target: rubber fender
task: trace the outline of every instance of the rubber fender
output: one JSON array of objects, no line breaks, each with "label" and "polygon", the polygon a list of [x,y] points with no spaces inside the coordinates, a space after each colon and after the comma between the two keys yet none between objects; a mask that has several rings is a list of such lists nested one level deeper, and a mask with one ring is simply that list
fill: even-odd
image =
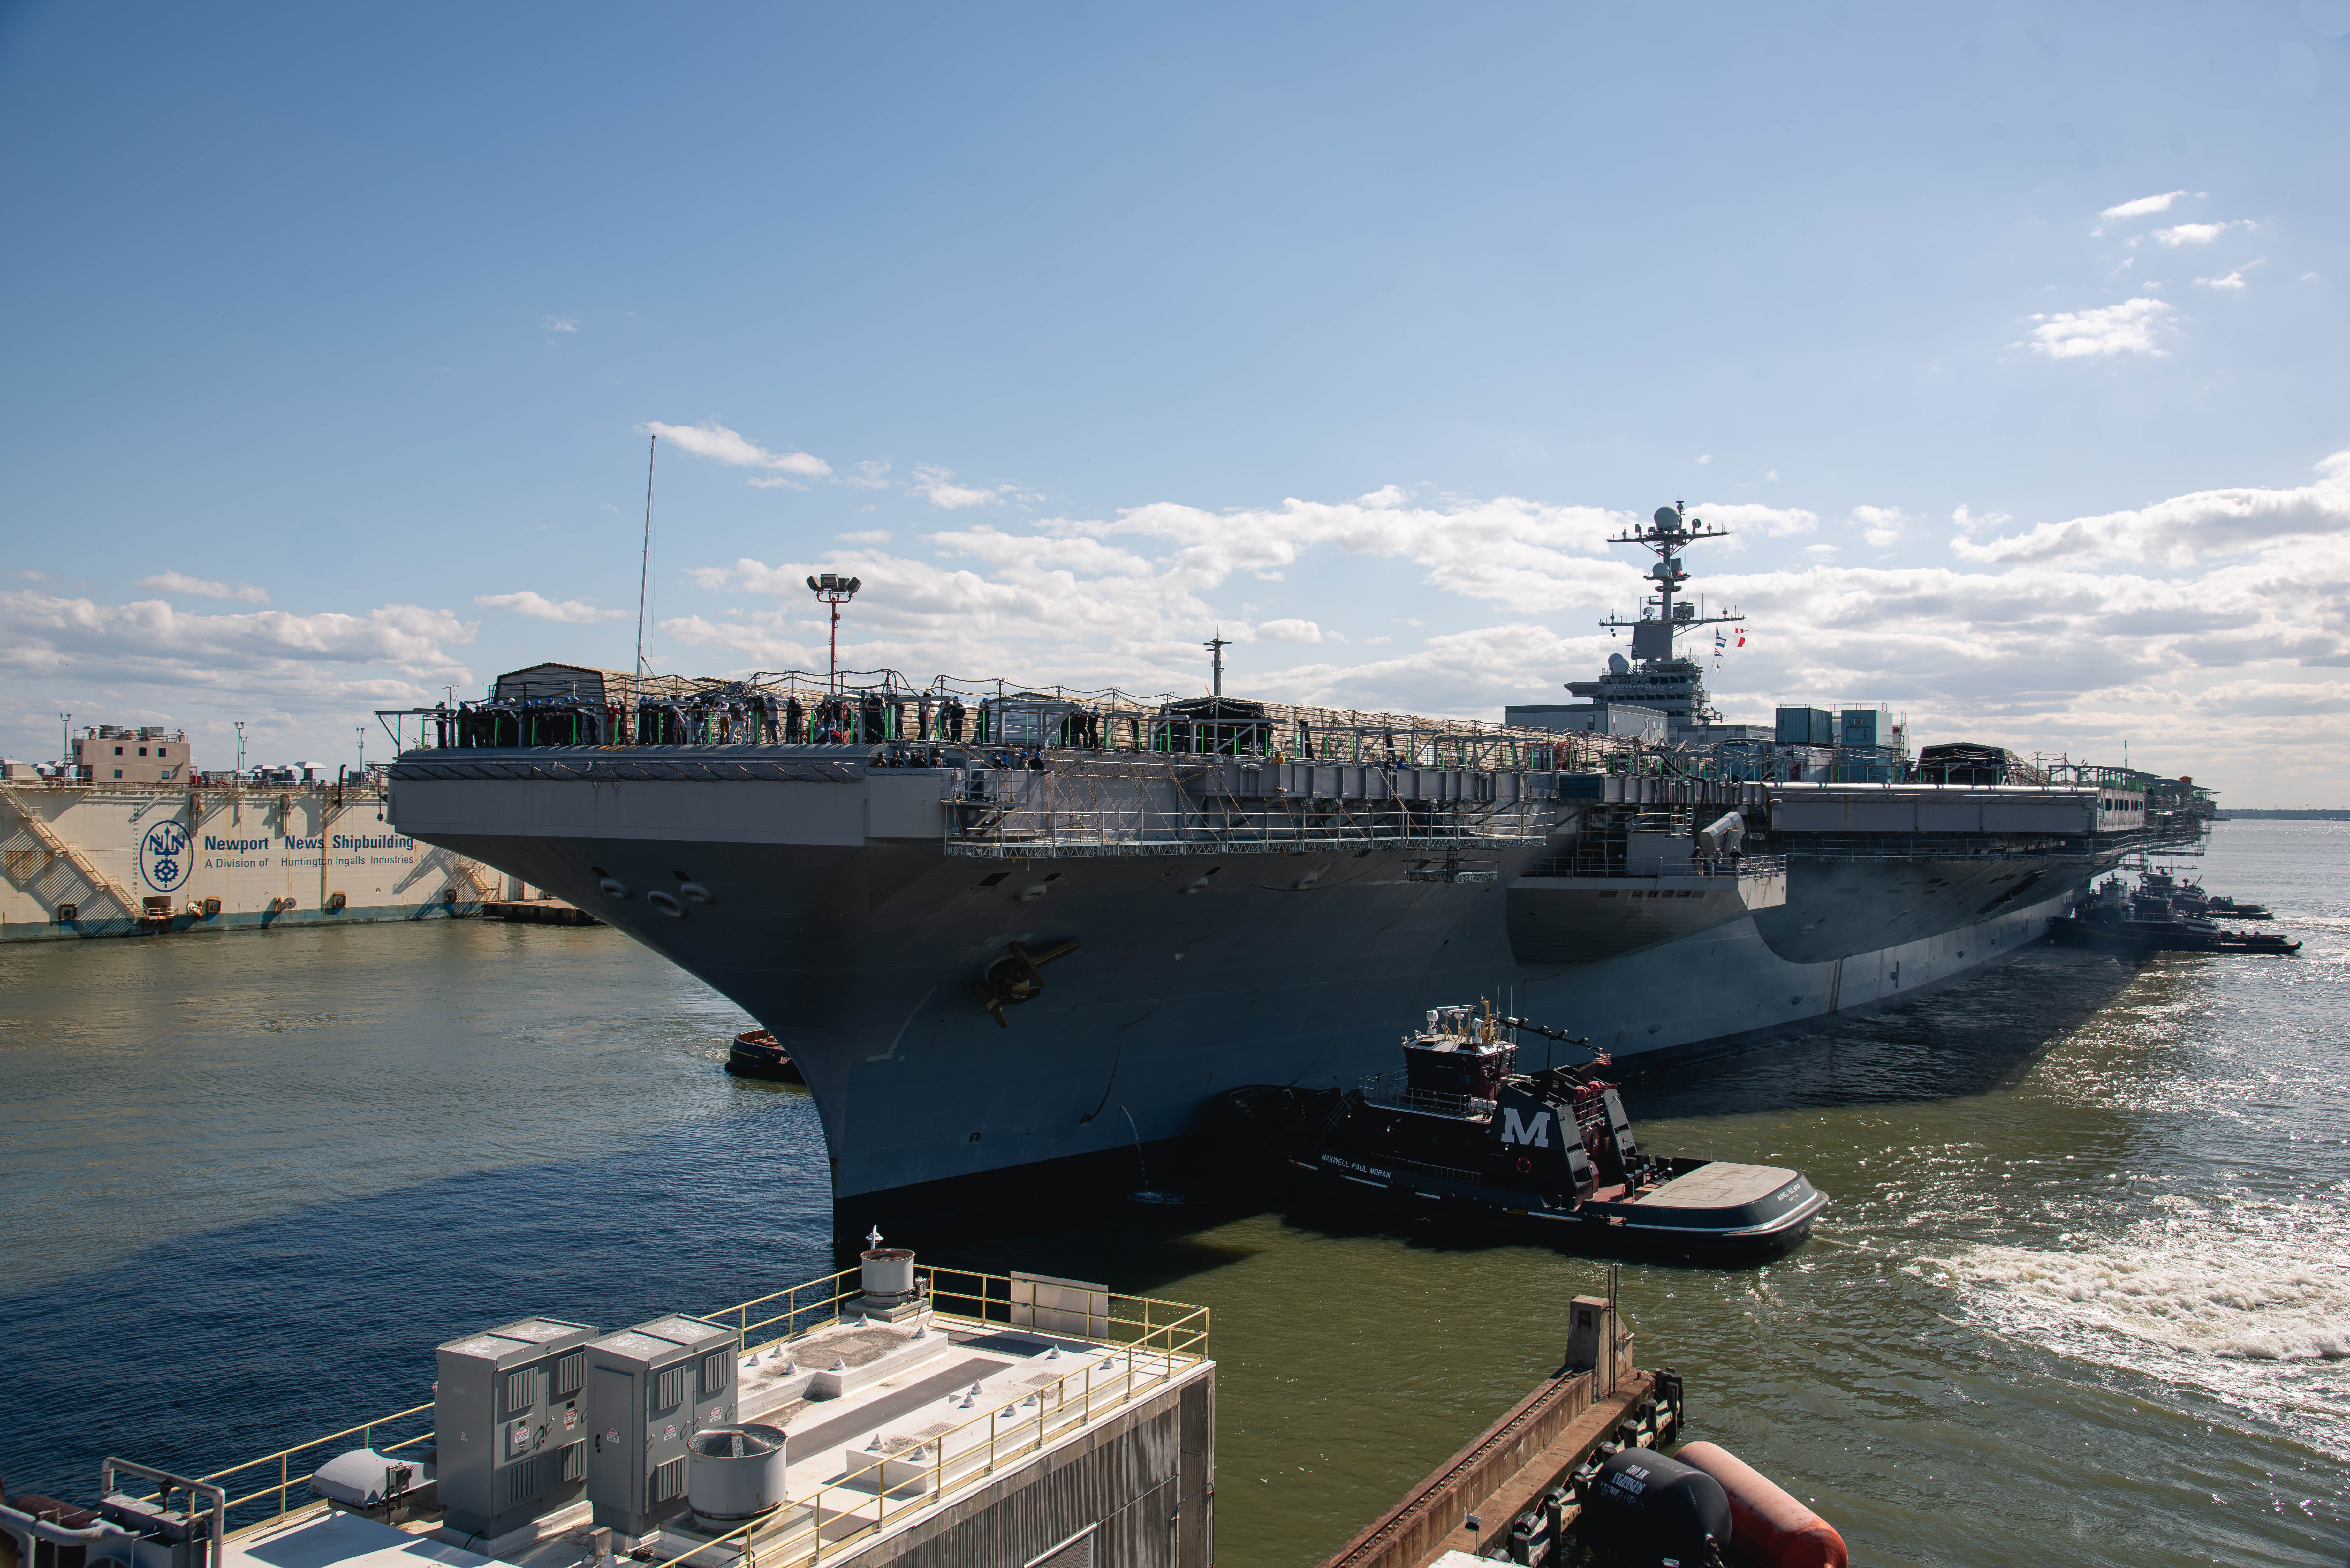
[{"label": "rubber fender", "polygon": [[1708,1441],[1685,1443],[1674,1455],[1683,1463],[1714,1478],[1728,1496],[1732,1523],[1731,1540],[1738,1552],[1765,1568],[1847,1568],[1847,1547],[1838,1532],[1812,1510],[1725,1449]]},{"label": "rubber fender", "polygon": [[1583,1497],[1582,1532],[1586,1542],[1620,1568],[1662,1568],[1668,1563],[1695,1564],[1715,1560],[1719,1547],[1735,1540],[1733,1518],[1722,1486],[1695,1467],[1641,1447],[1628,1447],[1607,1458]]}]

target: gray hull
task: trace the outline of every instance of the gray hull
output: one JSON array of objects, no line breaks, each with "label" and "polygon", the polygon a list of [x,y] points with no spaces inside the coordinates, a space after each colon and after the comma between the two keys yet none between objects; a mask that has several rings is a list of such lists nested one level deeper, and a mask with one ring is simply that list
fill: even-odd
[{"label": "gray hull", "polygon": [[[2002,856],[1790,861],[1783,903],[1719,912],[1641,947],[1575,962],[1574,921],[1549,920],[1537,940],[1512,929],[1513,885],[1575,832],[1580,807],[1545,806],[1539,846],[1500,850],[1491,883],[1414,880],[1431,856],[1400,848],[987,860],[949,855],[937,830],[940,779],[920,771],[833,779],[680,782],[436,775],[402,763],[390,813],[404,830],[569,898],[695,974],[771,1028],[806,1074],[829,1141],[836,1201],[1128,1147],[1186,1133],[1209,1098],[1244,1083],[1344,1086],[1393,1065],[1397,1039],[1428,1006],[1483,997],[1589,1038],[1626,1060],[1733,1049],[1839,1012],[1886,1004],[1948,982],[2039,940],[2094,873],[2091,863]],[[994,1020],[967,989],[1014,943],[1081,945],[1045,967],[1043,992]]]}]

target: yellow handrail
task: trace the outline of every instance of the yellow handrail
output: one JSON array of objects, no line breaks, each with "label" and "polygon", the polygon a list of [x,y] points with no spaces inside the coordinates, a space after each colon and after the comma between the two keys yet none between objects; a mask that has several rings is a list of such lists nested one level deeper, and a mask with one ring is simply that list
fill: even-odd
[{"label": "yellow handrail", "polygon": [[[1087,1336],[1126,1355],[1128,1364],[1119,1405],[1132,1399],[1136,1386],[1133,1361],[1141,1355],[1161,1366],[1142,1386],[1157,1386],[1207,1358],[1209,1308],[1105,1291],[1097,1293],[1104,1310],[1086,1309]],[[784,1342],[842,1320],[844,1304],[862,1293],[848,1282],[860,1272],[852,1268],[704,1314],[704,1321],[735,1320],[737,1355]],[[1083,1366],[1039,1389],[1035,1437],[1006,1451],[998,1441],[996,1423],[1011,1404],[998,1407],[932,1438],[941,1452],[931,1490],[898,1510],[894,1517],[969,1485],[972,1477],[947,1481],[946,1444],[954,1435],[988,1422],[988,1461],[979,1475],[992,1473],[1000,1457],[1017,1457],[1052,1439],[1045,1418],[1047,1387],[1055,1411],[1070,1405],[1069,1379],[1082,1378],[1076,1417],[1055,1428],[1063,1432],[1091,1418],[1095,1359],[1088,1357]],[[985,1327],[1009,1324],[1014,1305],[1011,1276],[926,1266],[915,1272],[933,1317]],[[279,1522],[294,1511],[292,1457],[359,1435],[363,1447],[372,1447],[372,1430],[434,1410],[429,1401],[230,1467],[201,1478],[215,1483],[275,1462],[279,1472],[275,1480],[227,1503],[231,1510],[276,1494],[277,1511],[239,1530],[239,1535]],[[894,1456],[886,1456],[819,1489],[814,1506],[817,1521],[825,1514],[824,1498],[871,1475],[878,1515],[871,1524],[829,1542],[814,1536],[815,1563],[826,1548],[862,1538],[891,1519],[889,1490],[876,1472]],[[743,1568],[754,1568],[748,1536],[767,1526],[754,1523],[671,1560],[666,1568],[739,1535],[744,1536]],[[782,1336],[753,1345],[752,1334],[779,1323],[788,1325]],[[431,1429],[387,1446],[387,1453],[432,1439]],[[785,1310],[754,1320],[752,1312],[780,1300]],[[853,1502],[832,1509],[836,1525],[861,1506]],[[1170,1322],[1154,1321],[1154,1307],[1180,1314]],[[970,1312],[949,1311],[941,1302],[970,1303]],[[788,1568],[797,1558],[770,1562],[769,1568]],[[940,1277],[967,1285],[945,1289]]]},{"label": "yellow handrail", "polygon": [[[892,1488],[885,1471],[896,1454],[885,1454],[823,1485],[812,1497],[795,1506],[807,1511],[786,1525],[769,1521],[733,1533],[744,1535],[745,1557],[752,1555],[750,1535],[764,1529],[777,1532],[775,1539],[757,1550],[768,1568],[795,1568],[798,1563],[821,1562],[825,1552],[868,1538],[893,1521],[991,1476],[1004,1460],[1033,1452],[1095,1417],[1097,1402],[1094,1374],[1101,1362],[1090,1356],[1079,1366],[1024,1397],[1014,1397],[927,1439],[920,1447],[935,1450],[927,1490],[908,1481]],[[1164,1385],[1205,1357],[1160,1353],[1148,1356],[1159,1366],[1138,1378],[1135,1363],[1143,1354],[1128,1348],[1122,1385],[1105,1385],[1100,1394],[1118,1389],[1109,1409],[1130,1403],[1136,1395]],[[955,1480],[948,1476],[955,1437],[985,1425],[985,1459]],[[731,1535],[681,1552],[654,1568],[674,1568]],[[1008,1415],[1017,1420],[1021,1436],[1008,1445],[1003,1424]],[[1015,1414],[1031,1397],[1037,1404],[1034,1427]],[[860,1521],[853,1530],[839,1534],[842,1521],[851,1518]],[[1185,1321],[1205,1317],[1207,1308],[1188,1312]],[[975,1438],[964,1449],[966,1457],[981,1452]],[[910,1485],[918,1487],[910,1497],[892,1498]],[[828,1538],[823,1531],[827,1518],[836,1532]],[[862,1517],[869,1496],[872,1518]],[[1204,1345],[1204,1329],[1191,1343]],[[837,1501],[845,1492],[856,1501]],[[1079,1382],[1072,1397],[1071,1380]]]},{"label": "yellow handrail", "polygon": [[[200,1480],[216,1484],[226,1478],[276,1461],[280,1472],[275,1485],[265,1485],[245,1496],[229,1499],[225,1506],[231,1509],[276,1491],[279,1499],[278,1518],[289,1511],[287,1498],[291,1483],[290,1457],[347,1438],[355,1433],[361,1435],[361,1448],[372,1448],[372,1429],[434,1409],[434,1405],[429,1402],[347,1428],[203,1476]],[[391,1445],[387,1452],[431,1439],[430,1430]]]}]

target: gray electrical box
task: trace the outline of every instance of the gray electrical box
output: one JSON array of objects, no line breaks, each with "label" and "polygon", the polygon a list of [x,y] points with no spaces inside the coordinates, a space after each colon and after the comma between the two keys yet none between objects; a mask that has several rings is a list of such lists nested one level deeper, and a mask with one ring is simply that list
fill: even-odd
[{"label": "gray electrical box", "polygon": [[594,1523],[636,1538],[688,1507],[689,1438],[704,1427],[731,1425],[735,1408],[735,1336],[732,1330],[693,1318],[673,1314],[597,1339],[588,1348],[589,1449],[587,1475]]},{"label": "gray electrical box", "polygon": [[534,1316],[438,1346],[434,1436],[440,1497],[446,1526],[493,1540],[577,1500],[584,1490],[588,1444],[585,1401],[587,1344],[598,1334],[595,1326]]}]

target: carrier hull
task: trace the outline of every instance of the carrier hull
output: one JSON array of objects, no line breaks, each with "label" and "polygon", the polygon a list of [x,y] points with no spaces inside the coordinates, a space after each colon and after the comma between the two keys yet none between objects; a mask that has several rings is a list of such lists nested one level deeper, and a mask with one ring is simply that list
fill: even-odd
[{"label": "carrier hull", "polygon": [[[1901,1002],[2040,941],[2098,867],[2091,858],[1986,855],[1786,861],[1783,898],[1639,948],[1572,962],[1552,921],[1534,962],[1513,949],[1510,890],[1575,837],[1579,808],[1548,807],[1531,843],[1492,855],[1491,880],[1425,880],[1435,856],[1413,847],[983,860],[951,853],[939,834],[940,778],[917,771],[827,782],[600,784],[580,775],[442,777],[402,761],[390,813],[403,831],[570,898],[701,978],[769,1028],[804,1073],[827,1136],[836,1202],[881,1213],[886,1194],[943,1193],[979,1178],[1122,1151],[1186,1134],[1208,1100],[1243,1083],[1344,1088],[1388,1064],[1399,1030],[1435,999],[1495,998],[1608,1048],[1625,1065],[1740,1049],[1798,1031],[1832,1014]],[[1014,941],[1033,950],[1079,944],[1042,969],[1042,992],[993,1016],[971,992]]]}]

